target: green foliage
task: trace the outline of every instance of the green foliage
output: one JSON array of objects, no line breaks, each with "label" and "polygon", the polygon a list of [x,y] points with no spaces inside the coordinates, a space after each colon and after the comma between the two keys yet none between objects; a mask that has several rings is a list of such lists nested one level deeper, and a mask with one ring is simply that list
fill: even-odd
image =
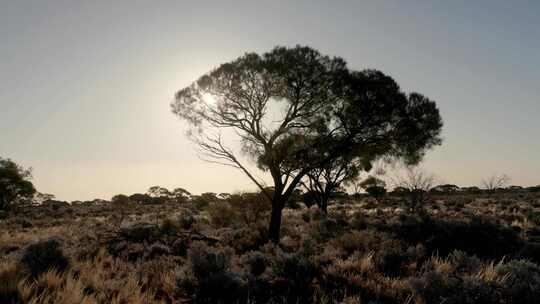
[{"label": "green foliage", "polygon": [[30,181],[31,177],[31,171],[20,166],[11,160],[0,158],[0,210],[6,210],[25,201],[29,201],[36,192],[36,191],[33,185]]}]

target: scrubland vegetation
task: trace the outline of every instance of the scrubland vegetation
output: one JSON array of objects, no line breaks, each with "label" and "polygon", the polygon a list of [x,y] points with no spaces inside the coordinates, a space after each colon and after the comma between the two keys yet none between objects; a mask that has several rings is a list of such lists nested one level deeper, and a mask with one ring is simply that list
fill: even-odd
[{"label": "scrubland vegetation", "polygon": [[540,293],[540,192],[520,191],[430,194],[423,208],[415,213],[407,212],[406,203],[409,198],[392,193],[376,199],[365,195],[347,196],[332,199],[326,215],[315,206],[308,208],[300,196],[284,209],[282,239],[278,245],[267,241],[266,228],[271,206],[264,195],[255,193],[189,196],[181,200],[164,197],[144,202],[134,200],[148,195],[127,196],[123,203],[102,201],[66,203],[50,200],[38,206],[21,207],[15,212],[6,213],[0,223],[0,303],[468,303],[537,303]]},{"label": "scrubland vegetation", "polygon": [[[377,70],[351,70],[342,58],[324,55],[309,47],[277,47],[265,54],[248,53],[205,74],[190,85],[178,91],[171,105],[172,112],[187,123],[189,137],[199,147],[202,159],[241,170],[259,189],[254,193],[193,195],[181,187],[171,191],[156,185],[145,194],[115,195],[110,201],[68,202],[55,201],[51,195],[39,194],[30,181],[31,172],[6,159],[0,159],[0,303],[392,303],[422,304],[441,303],[539,303],[540,287],[540,188],[507,187],[508,176],[496,175],[483,181],[483,191],[476,187],[462,188],[450,184],[435,186],[433,176],[417,168],[426,152],[442,143],[442,119],[434,101],[416,92],[405,93],[391,77]],[[395,181],[390,194],[382,172],[374,164],[405,164],[407,174]],[[238,147],[230,148],[224,134],[235,134]],[[262,171],[255,173],[243,161],[249,161]],[[269,177],[270,185],[257,177],[261,172]],[[346,194],[343,187],[354,188],[354,195]]]}]

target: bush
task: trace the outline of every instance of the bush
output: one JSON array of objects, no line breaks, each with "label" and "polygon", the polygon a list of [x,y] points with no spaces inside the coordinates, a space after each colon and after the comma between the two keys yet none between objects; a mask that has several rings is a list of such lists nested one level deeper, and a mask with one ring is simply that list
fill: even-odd
[{"label": "bush", "polygon": [[168,255],[171,253],[171,249],[167,246],[159,243],[153,243],[148,249],[148,256],[146,256],[150,259],[164,255]]},{"label": "bush", "polygon": [[20,275],[16,268],[12,265],[7,267],[3,267],[4,265],[0,264],[1,269],[0,270],[0,303],[12,304],[19,303],[23,302],[20,296],[17,285],[20,279]]},{"label": "bush", "polygon": [[502,301],[498,287],[495,282],[487,281],[472,277],[467,277],[462,279],[437,272],[438,271],[430,271],[417,278],[410,279],[409,283],[413,289],[416,296],[421,299],[421,303],[436,303],[459,304],[478,304],[507,303]]},{"label": "bush", "polygon": [[285,254],[276,260],[273,266],[273,273],[278,279],[274,287],[278,294],[287,298],[287,303],[310,303],[314,291],[312,284],[313,280],[316,278],[320,271],[319,267],[308,257],[300,254]]},{"label": "bush", "polygon": [[210,218],[210,220],[213,225],[219,227],[229,227],[233,225],[237,220],[238,216],[235,211],[228,203],[224,202],[217,202],[212,204],[208,207],[208,211]]},{"label": "bush", "polygon": [[504,294],[510,299],[510,303],[516,303],[529,304],[538,303],[538,299],[540,299],[540,266],[525,260],[512,260],[505,264],[497,267],[497,271],[502,275],[507,274],[508,276],[506,280],[504,280],[503,285],[505,287]]},{"label": "bush", "polygon": [[160,234],[159,227],[154,225],[144,224],[138,224],[133,226],[121,229],[119,234],[126,240],[135,243],[152,242],[158,239]]},{"label": "bush", "polygon": [[265,256],[259,252],[255,252],[253,253],[248,255],[246,259],[246,262],[248,266],[250,273],[255,276],[259,276],[260,275],[266,270],[268,261],[267,260]]},{"label": "bush", "polygon": [[241,219],[246,223],[251,223],[258,220],[264,216],[271,208],[271,204],[266,196],[262,193],[245,193],[241,194],[234,194],[230,196],[227,200],[232,207]]},{"label": "bush", "polygon": [[189,212],[185,211],[180,215],[179,219],[179,223],[181,228],[186,230],[190,230],[195,222],[195,220],[193,216],[194,215]]},{"label": "bush", "polygon": [[43,273],[49,270],[54,269],[61,272],[66,270],[69,266],[70,262],[61,249],[61,242],[57,239],[48,239],[50,240],[41,241],[37,243],[30,245],[26,248],[20,261],[21,266],[34,278]]},{"label": "bush", "polygon": [[194,242],[188,252],[188,256],[191,269],[197,281],[197,285],[195,289],[197,302],[204,303],[236,303],[245,301],[247,294],[246,284],[241,279],[238,275],[229,271],[230,263],[229,255],[222,250],[218,250],[212,249],[202,242]]},{"label": "bush", "polygon": [[209,205],[210,203],[208,200],[201,196],[196,196],[192,198],[193,207],[194,205],[197,210],[202,210],[206,209]]},{"label": "bush", "polygon": [[399,224],[392,227],[396,237],[413,245],[423,243],[429,254],[437,254],[445,256],[456,250],[464,251],[468,254],[473,255],[486,259],[494,259],[499,260],[505,257],[512,257],[517,255],[523,246],[523,242],[517,233],[510,228],[482,218],[474,217],[469,220],[440,220],[427,217],[403,216]]},{"label": "bush", "polygon": [[160,227],[160,230],[162,234],[169,235],[175,235],[179,233],[182,229],[181,225],[179,222],[169,218],[166,218],[162,223]]},{"label": "bush", "polygon": [[379,198],[385,195],[386,194],[386,190],[384,187],[378,186],[370,186],[365,189],[366,192],[373,197],[378,198]]}]

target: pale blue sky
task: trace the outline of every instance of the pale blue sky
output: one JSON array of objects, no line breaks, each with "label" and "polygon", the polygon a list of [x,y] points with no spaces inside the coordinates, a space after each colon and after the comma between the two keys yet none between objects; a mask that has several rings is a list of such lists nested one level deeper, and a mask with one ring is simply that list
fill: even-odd
[{"label": "pale blue sky", "polygon": [[194,146],[183,135],[185,126],[170,113],[169,105],[175,92],[220,63],[233,59],[247,51],[265,52],[276,45],[308,44],[327,54],[343,56],[352,68],[377,68],[393,76],[405,91],[416,90],[437,101],[445,123],[443,145],[428,154],[424,166],[444,181],[464,185],[479,184],[482,178],[499,172],[510,175],[514,184],[535,185],[540,183],[540,19],[540,1],[289,1],[0,1],[0,155],[34,168],[34,182],[39,190],[66,200],[108,198],[117,193],[143,192],[156,183],[170,188],[181,186],[196,193],[205,191],[228,192],[254,188],[240,172],[199,161]]}]

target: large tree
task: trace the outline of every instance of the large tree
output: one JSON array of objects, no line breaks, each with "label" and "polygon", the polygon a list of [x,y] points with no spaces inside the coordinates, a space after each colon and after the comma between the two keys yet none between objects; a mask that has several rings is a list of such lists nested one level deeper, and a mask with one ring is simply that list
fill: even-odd
[{"label": "large tree", "polygon": [[31,171],[22,167],[11,160],[0,158],[0,210],[6,210],[26,200],[28,201],[32,198],[36,191],[31,181]]},{"label": "large tree", "polygon": [[[277,47],[265,54],[248,53],[205,74],[189,86],[179,91],[172,105],[172,111],[188,122],[191,127],[188,133],[201,149],[201,154],[206,160],[235,167],[243,171],[261,190],[273,205],[269,225],[269,238],[275,242],[279,241],[282,210],[298,185],[307,174],[341,158],[360,158],[377,159],[383,156],[406,156],[410,160],[419,159],[427,148],[440,143],[439,135],[442,124],[436,104],[419,94],[404,95],[392,78],[376,70],[350,71],[342,58],[325,56],[312,48],[299,46],[293,48]],[[226,133],[240,136],[241,151],[257,164],[258,168],[269,173],[273,183],[272,191],[267,191],[267,187],[245,163],[238,153],[225,141]],[[227,128],[235,132],[224,132]]]}]

